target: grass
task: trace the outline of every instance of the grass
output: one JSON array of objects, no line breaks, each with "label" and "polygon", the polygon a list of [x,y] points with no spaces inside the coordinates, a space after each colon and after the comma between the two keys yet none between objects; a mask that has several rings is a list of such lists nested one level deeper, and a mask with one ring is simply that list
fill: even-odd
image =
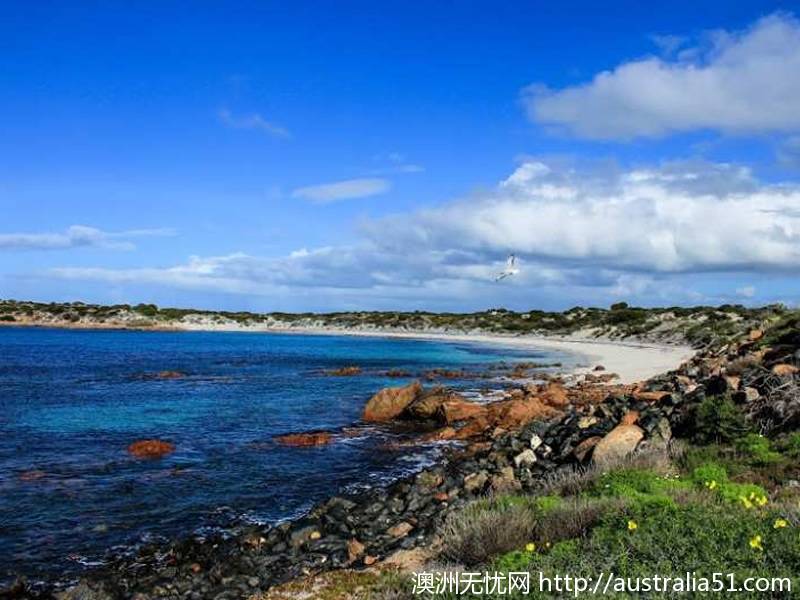
[{"label": "grass", "polygon": [[[628,459],[608,470],[579,470],[550,482],[539,495],[505,496],[473,502],[460,512],[450,516],[443,532],[443,558],[448,570],[516,572],[527,570],[538,583],[539,573],[551,578],[560,575],[591,577],[612,572],[623,579],[659,576],[681,577],[688,571],[704,577],[731,573],[738,586],[748,577],[791,578],[793,591],[800,590],[800,494],[770,477],[796,465],[800,447],[800,433],[792,433],[773,441],[748,433],[729,444],[693,447],[671,457],[653,454]],[[413,598],[410,579],[396,576],[376,598]],[[480,595],[484,598],[541,598],[554,596],[531,589],[531,595]],[[742,591],[736,597],[758,597]],[[673,597],[651,593],[644,597]],[[443,594],[436,598],[457,598]],[[771,482],[769,490],[761,481]]]}]

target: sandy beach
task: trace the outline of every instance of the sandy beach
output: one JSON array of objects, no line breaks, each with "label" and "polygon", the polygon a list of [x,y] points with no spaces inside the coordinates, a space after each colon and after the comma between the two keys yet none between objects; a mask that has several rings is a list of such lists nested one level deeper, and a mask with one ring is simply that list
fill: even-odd
[{"label": "sandy beach", "polygon": [[290,334],[340,335],[442,340],[497,345],[506,347],[556,350],[578,355],[580,366],[574,372],[588,372],[598,365],[605,367],[606,372],[615,373],[619,376],[618,383],[634,383],[674,369],[696,353],[692,347],[628,341],[597,339],[574,336],[564,337],[522,336],[476,333],[477,334],[421,331],[417,332],[328,328],[231,327],[227,325],[197,324],[197,325],[182,323],[181,329],[204,331],[245,331]]}]

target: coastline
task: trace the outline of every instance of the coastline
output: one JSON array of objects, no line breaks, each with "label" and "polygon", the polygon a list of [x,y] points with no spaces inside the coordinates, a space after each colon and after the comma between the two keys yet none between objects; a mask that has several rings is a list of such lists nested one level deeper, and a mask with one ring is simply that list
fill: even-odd
[{"label": "coastline", "polygon": [[[445,452],[438,461],[421,472],[364,493],[333,495],[298,518],[275,525],[248,525],[209,538],[183,537],[139,549],[135,557],[112,557],[103,565],[86,571],[73,591],[102,590],[102,600],[133,597],[133,591],[161,590],[165,578],[171,581],[166,597],[185,597],[189,592],[206,596],[227,592],[231,598],[269,598],[255,594],[307,576],[340,569],[389,569],[412,554],[429,560],[440,542],[439,533],[448,516],[487,494],[507,492],[533,493],[558,469],[585,463],[584,455],[577,455],[577,439],[605,439],[629,415],[637,415],[646,441],[671,438],[670,427],[679,424],[683,413],[654,400],[652,395],[665,395],[665,387],[683,394],[679,376],[706,356],[700,351],[677,374],[663,375],[695,352],[687,347],[598,339],[423,331],[393,331],[334,328],[204,327],[198,325],[160,330],[165,331],[212,331],[357,336],[439,340],[523,348],[550,348],[582,355],[589,363],[580,370],[590,371],[598,364],[629,379],[662,376],[631,393],[609,385],[602,401],[587,396],[584,403],[571,404],[553,418],[536,419],[512,431],[485,430],[480,437]],[[76,581],[56,578],[34,584],[29,598],[51,598]],[[523,448],[532,448],[536,458],[526,463],[518,461]],[[99,329],[157,330],[156,328],[112,327],[107,324]],[[579,395],[591,391],[578,382]],[[604,383],[590,383],[606,390]]]},{"label": "coastline", "polygon": [[602,365],[607,373],[615,373],[619,376],[614,382],[626,384],[640,382],[675,369],[694,356],[697,350],[687,345],[674,345],[634,340],[619,340],[582,335],[558,336],[516,335],[498,333],[420,330],[416,331],[400,331],[389,329],[370,329],[327,327],[289,327],[248,325],[244,326],[229,323],[221,324],[204,320],[197,322],[185,322],[162,325],[141,326],[122,322],[86,323],[43,322],[39,321],[7,323],[0,323],[0,327],[39,327],[78,330],[99,331],[120,330],[166,332],[230,332],[308,335],[330,335],[433,340],[449,342],[473,343],[519,349],[545,349],[561,351],[580,357],[580,362],[586,365],[571,369],[569,373],[582,374],[590,372],[596,365]]},{"label": "coastline", "polygon": [[325,328],[281,329],[269,328],[262,332],[325,335],[339,335],[412,339],[424,339],[451,342],[466,342],[515,348],[547,349],[561,351],[579,356],[585,365],[574,368],[569,372],[580,374],[589,373],[597,364],[605,367],[606,372],[615,373],[620,377],[613,382],[626,384],[639,382],[675,369],[695,355],[695,349],[688,346],[675,346],[634,341],[623,341],[577,337],[513,336],[504,334],[425,332],[411,332],[348,330]]}]

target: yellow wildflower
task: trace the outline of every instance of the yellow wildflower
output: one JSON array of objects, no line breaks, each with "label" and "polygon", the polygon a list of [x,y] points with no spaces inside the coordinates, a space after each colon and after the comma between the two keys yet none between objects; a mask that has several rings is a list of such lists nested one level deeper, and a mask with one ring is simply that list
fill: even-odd
[{"label": "yellow wildflower", "polygon": [[717,482],[714,480],[710,480],[712,481],[707,481],[705,482],[705,486],[710,490],[714,490],[717,486]]},{"label": "yellow wildflower", "polygon": [[629,520],[627,524],[627,527],[629,531],[634,531],[638,528],[638,524],[634,521],[633,520]]},{"label": "yellow wildflower", "polygon": [[761,543],[763,538],[759,535],[756,535],[750,539],[749,542],[750,547],[755,550],[763,551],[763,547]]},{"label": "yellow wildflower", "polygon": [[756,502],[758,505],[763,507],[767,504],[768,500],[766,496],[761,496],[756,498]]},{"label": "yellow wildflower", "polygon": [[748,509],[752,508],[752,503],[749,499],[744,496],[740,496],[740,498],[739,498],[743,504],[744,507]]},{"label": "yellow wildflower", "polygon": [[776,529],[784,528],[788,526],[788,522],[784,519],[780,518],[777,518],[773,524],[773,528]]},{"label": "yellow wildflower", "polygon": [[529,543],[525,546],[525,550],[530,553],[534,552],[536,549],[536,545],[533,543]]}]

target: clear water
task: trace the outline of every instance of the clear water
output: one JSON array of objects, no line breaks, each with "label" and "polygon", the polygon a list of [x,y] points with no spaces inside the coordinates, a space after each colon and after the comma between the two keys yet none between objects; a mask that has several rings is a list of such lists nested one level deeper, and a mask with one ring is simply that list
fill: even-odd
[{"label": "clear water", "polygon": [[[154,536],[175,536],[240,519],[270,522],[298,515],[318,500],[360,486],[378,485],[416,468],[431,458],[432,448],[385,449],[387,432],[376,431],[317,448],[289,448],[274,444],[272,436],[286,432],[336,428],[356,423],[366,400],[379,388],[407,381],[385,378],[386,369],[476,368],[504,360],[569,361],[569,357],[548,352],[532,353],[462,343],[358,337],[237,333],[88,331],[0,328],[0,575],[19,570],[30,575],[63,573],[100,558],[111,546],[130,545]],[[142,437],[173,441],[177,452],[161,460],[141,461],[128,457],[125,447]],[[322,371],[352,364],[360,365],[365,373],[352,377],[326,377]],[[186,371],[188,377],[175,380],[146,379],[141,376],[166,370]],[[464,389],[487,386],[487,381],[447,381]]]}]

